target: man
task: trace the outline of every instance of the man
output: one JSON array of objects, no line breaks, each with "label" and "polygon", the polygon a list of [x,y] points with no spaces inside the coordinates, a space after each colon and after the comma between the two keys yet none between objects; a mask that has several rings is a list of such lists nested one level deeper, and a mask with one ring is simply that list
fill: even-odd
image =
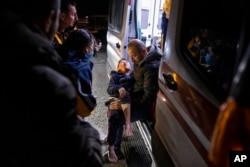
[{"label": "man", "polygon": [[[159,67],[162,54],[161,50],[156,46],[151,46],[147,48],[142,41],[137,39],[133,39],[128,43],[127,48],[127,52],[129,56],[134,64],[133,72],[133,76],[135,81],[133,86],[133,90],[131,93],[131,122],[143,119],[152,119],[152,115],[154,108],[153,108],[158,90],[158,79],[157,81],[158,75]],[[123,113],[121,110],[121,105],[119,99],[110,103],[109,108],[113,112],[110,112],[109,121],[109,129],[108,140],[110,136],[115,136],[116,140],[114,145],[116,154],[111,154],[112,157],[108,158],[113,162],[117,162],[121,154],[120,148],[122,135],[123,131],[124,118]]]},{"label": "man", "polygon": [[70,79],[65,76],[61,67],[61,59],[51,44],[54,35],[58,27],[58,22],[60,7],[60,0],[14,0],[12,1],[6,1],[2,3],[0,12],[3,26],[0,27],[1,32],[4,32],[1,37],[4,42],[0,47],[2,52],[0,69],[1,80],[0,84],[1,110],[0,122],[1,126],[0,150],[1,156],[0,166],[21,167],[41,167],[50,166],[71,167],[102,166],[102,162],[101,145],[98,132],[88,123],[78,119],[76,113],[76,91]]},{"label": "man", "polygon": [[53,44],[56,48],[61,45],[62,45],[65,40],[68,36],[69,32],[65,30],[72,28],[76,25],[78,18],[76,6],[77,6],[76,2],[72,0],[62,0],[61,3],[61,10],[59,18],[59,25],[58,30],[54,36],[54,39]]}]

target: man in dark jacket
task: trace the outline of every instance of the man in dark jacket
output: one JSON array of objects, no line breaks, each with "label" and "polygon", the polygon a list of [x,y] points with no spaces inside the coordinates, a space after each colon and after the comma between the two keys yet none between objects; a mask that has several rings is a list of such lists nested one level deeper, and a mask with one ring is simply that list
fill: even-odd
[{"label": "man in dark jacket", "polygon": [[1,80],[0,84],[1,110],[0,122],[1,126],[0,149],[1,157],[0,166],[19,167],[43,167],[47,166],[62,167],[71,167],[102,166],[102,161],[101,146],[98,131],[92,127],[89,123],[81,121],[77,118],[76,111],[76,92],[72,81],[64,75],[61,59],[52,46],[51,41],[58,26],[58,19],[60,4],[60,0],[14,0],[12,1],[4,1],[0,8],[2,26],[0,28],[2,34],[1,38],[4,42],[0,46],[2,54],[0,70]]},{"label": "man in dark jacket", "polygon": [[[135,81],[133,86],[133,90],[131,93],[131,122],[143,119],[152,119],[152,113],[153,115],[155,101],[158,90],[158,74],[162,53],[160,49],[156,46],[151,46],[147,48],[142,41],[137,39],[133,39],[128,43],[127,48],[127,52],[134,64],[133,75]],[[121,154],[120,147],[123,130],[124,119],[123,114],[121,111],[121,105],[119,101],[114,101],[110,103],[109,108],[113,112],[110,112],[109,120],[109,124],[110,128],[115,127],[120,127],[116,129],[117,132],[113,134],[110,134],[110,130],[108,135],[117,135],[115,145],[115,151],[119,159]],[[113,128],[112,132],[116,131]]]}]

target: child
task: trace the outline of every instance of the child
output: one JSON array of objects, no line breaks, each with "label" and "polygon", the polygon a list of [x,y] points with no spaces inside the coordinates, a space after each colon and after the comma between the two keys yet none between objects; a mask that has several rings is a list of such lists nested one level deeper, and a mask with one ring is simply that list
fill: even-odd
[{"label": "child", "polygon": [[133,135],[131,127],[130,116],[130,95],[129,91],[131,91],[132,87],[131,67],[128,61],[124,59],[119,60],[117,70],[118,71],[111,71],[111,77],[107,91],[111,97],[105,104],[107,105],[115,98],[119,98],[121,102],[122,106],[122,109],[124,113],[125,121],[125,134],[128,138],[129,137]]},{"label": "child", "polygon": [[77,112],[80,119],[84,118],[84,117],[88,116],[95,111],[96,104],[96,100],[92,93],[92,70],[94,65],[91,59],[94,53],[94,47],[95,39],[93,35],[88,31],[84,29],[80,28],[72,31],[64,42],[59,49],[60,54],[63,59],[64,67],[65,71],[74,79],[77,81],[77,89],[78,93],[77,100]]},{"label": "child", "polygon": [[[124,59],[122,59],[118,61],[117,71],[111,71],[111,76],[107,91],[110,96],[110,99],[104,105],[108,106],[110,102],[118,98],[121,102],[122,111],[123,111],[125,119],[125,135],[128,137],[132,136],[133,134],[131,127],[130,114],[131,111],[130,106],[130,92],[132,88],[133,77],[131,77],[131,69],[130,65],[128,61]],[[117,162],[118,158],[114,149],[114,145],[112,137],[108,138],[109,148],[109,161],[113,163]],[[113,129],[108,129],[111,130]]]}]

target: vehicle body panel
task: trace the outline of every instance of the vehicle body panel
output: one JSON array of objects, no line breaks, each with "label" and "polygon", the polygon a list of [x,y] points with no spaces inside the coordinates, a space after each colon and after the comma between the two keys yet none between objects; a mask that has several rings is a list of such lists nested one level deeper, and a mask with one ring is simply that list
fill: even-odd
[{"label": "vehicle body panel", "polygon": [[[228,2],[223,0],[218,1],[178,0],[173,0],[168,24],[166,40],[164,48],[164,56],[161,61],[158,79],[160,89],[157,96],[156,107],[156,120],[153,134],[152,135],[152,151],[157,164],[163,166],[169,165],[169,160],[163,158],[169,156],[174,165],[180,167],[201,167],[209,166],[208,154],[211,138],[218,115],[220,105],[226,97],[225,95],[217,84],[217,80],[207,74],[207,69],[203,69],[196,58],[192,57],[187,48],[192,28],[196,26],[206,25],[213,36],[214,40],[222,39],[233,45],[232,48],[236,50],[238,35],[240,30],[239,22],[237,22],[237,16],[240,16],[239,2],[235,1]],[[235,17],[226,10],[231,10],[235,5]],[[224,26],[231,30],[224,30]],[[224,34],[231,38],[224,38]],[[213,13],[204,13],[210,10]],[[193,17],[196,11],[197,18]],[[200,19],[204,15],[204,20]],[[161,146],[165,148],[158,149]],[[224,18],[222,21],[219,17]],[[218,33],[219,31],[225,34]]]}]

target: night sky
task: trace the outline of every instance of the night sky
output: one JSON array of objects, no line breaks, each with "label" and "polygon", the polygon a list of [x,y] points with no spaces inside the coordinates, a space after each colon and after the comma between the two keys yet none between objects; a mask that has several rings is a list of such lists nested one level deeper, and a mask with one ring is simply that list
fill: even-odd
[{"label": "night sky", "polygon": [[80,18],[81,18],[88,15],[107,15],[108,13],[109,0],[87,0],[89,1],[83,0],[77,0],[78,8],[78,14]]}]

